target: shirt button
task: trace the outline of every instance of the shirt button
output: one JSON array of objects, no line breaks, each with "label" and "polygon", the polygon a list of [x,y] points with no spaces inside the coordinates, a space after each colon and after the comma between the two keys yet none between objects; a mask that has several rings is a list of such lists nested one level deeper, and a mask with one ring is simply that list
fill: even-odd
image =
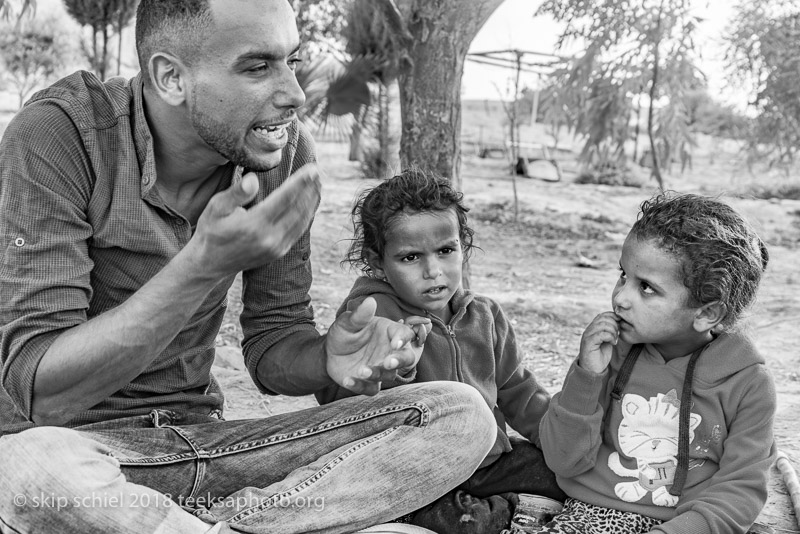
[{"label": "shirt button", "polygon": [[149,178],[147,177],[143,177],[142,181],[143,185],[147,186],[150,182]]},{"label": "shirt button", "polygon": [[23,238],[19,237],[15,239],[15,242],[14,242],[17,247],[21,247],[25,245],[25,241]]}]

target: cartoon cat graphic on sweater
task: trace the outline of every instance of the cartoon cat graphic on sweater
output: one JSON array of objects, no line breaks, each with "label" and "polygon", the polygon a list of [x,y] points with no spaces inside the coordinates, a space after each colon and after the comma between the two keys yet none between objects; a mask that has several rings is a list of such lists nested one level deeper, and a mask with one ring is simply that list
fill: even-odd
[{"label": "cartoon cat graphic on sweater", "polygon": [[[673,483],[677,464],[680,401],[674,389],[665,394],[660,393],[648,400],[636,394],[625,394],[622,399],[621,409],[623,418],[618,429],[618,434],[620,449],[625,456],[636,459],[637,469],[627,468],[622,465],[619,453],[615,452],[610,455],[608,462],[609,468],[617,475],[623,477],[634,477],[639,480],[618,483],[615,487],[615,494],[621,499],[627,502],[636,502],[642,499],[648,492],[652,492],[652,502],[656,505],[670,507],[677,505],[678,497],[669,494],[668,487]],[[702,420],[701,415],[690,413],[689,442],[694,441],[694,431]]]}]

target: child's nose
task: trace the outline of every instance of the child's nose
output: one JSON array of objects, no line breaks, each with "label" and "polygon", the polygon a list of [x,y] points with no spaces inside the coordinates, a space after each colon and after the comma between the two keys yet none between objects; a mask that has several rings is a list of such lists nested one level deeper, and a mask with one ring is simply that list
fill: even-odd
[{"label": "child's nose", "polygon": [[434,279],[441,274],[441,268],[439,263],[436,259],[431,259],[426,262],[424,272],[424,276],[429,279]]},{"label": "child's nose", "polygon": [[629,307],[629,301],[625,294],[625,286],[621,286],[615,291],[612,296],[612,302],[613,310],[616,314],[618,309],[625,309]]}]

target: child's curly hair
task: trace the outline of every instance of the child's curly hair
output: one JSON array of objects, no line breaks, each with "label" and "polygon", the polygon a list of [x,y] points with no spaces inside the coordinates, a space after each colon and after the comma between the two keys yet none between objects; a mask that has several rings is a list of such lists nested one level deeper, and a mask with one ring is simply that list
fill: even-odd
[{"label": "child's curly hair", "polygon": [[754,299],[763,273],[769,261],[768,250],[749,223],[731,207],[718,200],[698,195],[669,192],[657,195],[641,204],[639,215],[630,233],[640,239],[655,240],[656,244],[664,250],[673,254],[681,261],[685,286],[689,289],[690,306],[698,307],[716,301],[726,305],[726,314],[720,325],[724,328],[731,328]]},{"label": "child's curly hair", "polygon": [[431,172],[415,167],[410,167],[399,174],[360,194],[351,212],[354,234],[348,251],[342,264],[348,263],[367,276],[375,276],[368,260],[370,251],[382,258],[386,244],[386,236],[397,216],[403,212],[415,213],[431,211],[446,211],[452,209],[457,216],[459,227],[459,236],[465,260],[469,257],[473,245],[472,240],[474,232],[468,225],[467,216],[468,209],[462,204],[463,194],[455,190],[449,181]]}]

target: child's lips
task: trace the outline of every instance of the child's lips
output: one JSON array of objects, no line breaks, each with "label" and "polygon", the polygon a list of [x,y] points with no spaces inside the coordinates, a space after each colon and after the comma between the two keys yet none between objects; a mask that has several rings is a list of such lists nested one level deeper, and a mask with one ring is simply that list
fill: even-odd
[{"label": "child's lips", "polygon": [[438,295],[447,290],[447,286],[436,286],[425,291],[424,294],[434,296]]}]

